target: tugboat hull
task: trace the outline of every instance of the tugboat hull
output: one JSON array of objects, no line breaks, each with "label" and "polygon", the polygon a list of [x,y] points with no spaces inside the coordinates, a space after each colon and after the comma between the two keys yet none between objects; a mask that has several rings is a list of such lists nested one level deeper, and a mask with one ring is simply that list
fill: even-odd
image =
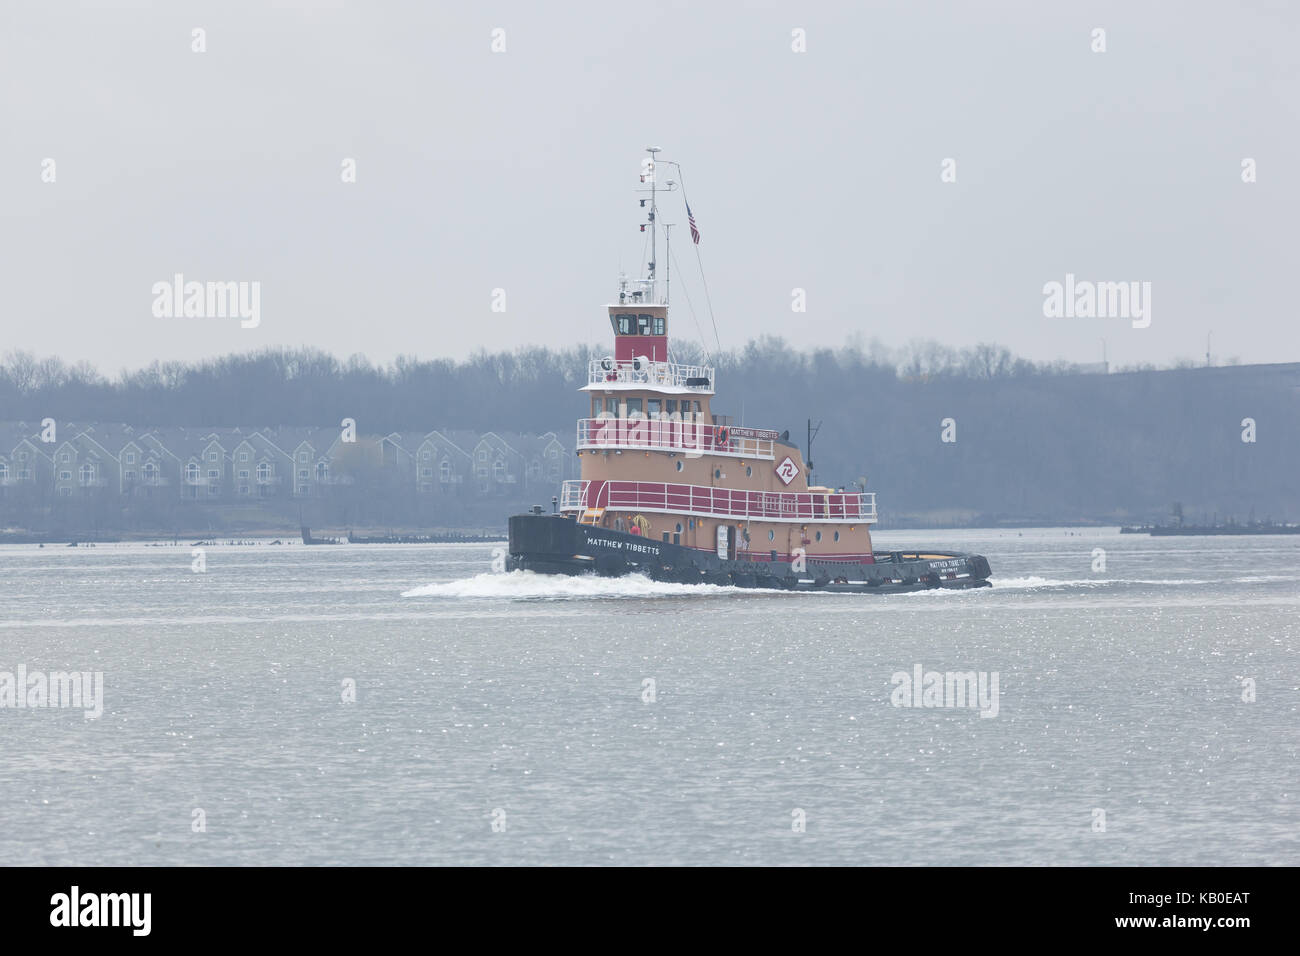
[{"label": "tugboat hull", "polygon": [[791,561],[720,558],[716,553],[581,523],[563,515],[523,514],[510,517],[508,568],[551,574],[618,576],[638,573],[658,581],[803,591],[891,593],[933,589],[963,589],[990,586],[988,561],[981,555],[934,551],[876,553],[874,563],[851,563],[808,556],[798,572]]}]

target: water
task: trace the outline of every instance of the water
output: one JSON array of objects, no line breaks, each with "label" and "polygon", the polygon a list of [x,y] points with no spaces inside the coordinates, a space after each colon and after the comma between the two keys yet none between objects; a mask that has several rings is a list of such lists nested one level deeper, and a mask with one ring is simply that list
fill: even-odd
[{"label": "water", "polygon": [[[0,858],[5,864],[809,864],[1300,864],[1297,756],[1300,667],[1300,538],[1168,538],[1053,530],[879,533],[877,547],[943,546],[986,553],[996,573],[994,589],[887,596],[772,593],[623,581],[490,574],[491,546],[208,547],[206,573],[192,573],[189,547],[0,548],[0,669],[103,671],[105,713],[88,721],[79,710],[0,709]],[[969,709],[894,708],[892,674],[924,669],[998,672],[1000,709],[993,719]],[[356,681],[356,703],[342,702],[343,681]],[[1243,702],[1243,678],[1253,678],[1257,700]],[[1106,549],[1106,570],[1091,570],[1096,547]],[[805,812],[806,833],[792,831],[795,810]],[[654,679],[655,701],[642,702],[645,679]],[[1105,832],[1094,832],[1094,810],[1105,810]]]}]

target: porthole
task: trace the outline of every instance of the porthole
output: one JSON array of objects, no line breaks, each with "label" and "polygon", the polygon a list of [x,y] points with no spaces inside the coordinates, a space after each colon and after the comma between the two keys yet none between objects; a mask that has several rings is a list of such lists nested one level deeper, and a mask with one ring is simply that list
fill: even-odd
[{"label": "porthole", "polygon": [[746,466],[746,477],[752,477],[753,471],[752,466]]},{"label": "porthole", "polygon": [[815,540],[819,543],[822,539],[822,532],[818,531],[815,535]]},{"label": "porthole", "polygon": [[773,541],[775,536],[774,530],[769,530],[768,537],[769,541]]},{"label": "porthole", "polygon": [[720,469],[715,469],[715,479],[721,479],[722,475]]},{"label": "porthole", "polygon": [[684,466],[683,461],[679,460],[676,463],[676,471],[681,472]]},{"label": "porthole", "polygon": [[835,530],[834,535],[834,541],[837,542],[840,540],[840,532]]},{"label": "porthole", "polygon": [[676,524],[675,529],[676,533],[681,533],[683,529],[682,525],[680,522]]}]

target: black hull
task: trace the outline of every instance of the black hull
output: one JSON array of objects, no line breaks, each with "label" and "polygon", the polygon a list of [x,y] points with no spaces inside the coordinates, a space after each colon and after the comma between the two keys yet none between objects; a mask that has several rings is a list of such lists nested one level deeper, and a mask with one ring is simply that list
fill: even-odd
[{"label": "black hull", "polygon": [[796,573],[790,561],[722,559],[715,553],[583,524],[562,515],[524,514],[510,517],[508,568],[552,574],[595,574],[605,576],[641,574],[658,581],[787,590],[865,593],[893,593],[934,589],[963,589],[989,586],[990,565],[982,555],[926,551],[926,558],[903,552],[877,552],[875,564],[851,564],[808,557],[805,568]]}]

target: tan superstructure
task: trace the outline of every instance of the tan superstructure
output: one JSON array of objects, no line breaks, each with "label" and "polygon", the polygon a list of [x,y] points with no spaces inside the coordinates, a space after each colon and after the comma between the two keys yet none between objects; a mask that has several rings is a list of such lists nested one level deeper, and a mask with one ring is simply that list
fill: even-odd
[{"label": "tan superstructure", "polygon": [[808,485],[808,471],[799,448],[775,431],[740,427],[713,409],[715,369],[705,366],[681,366],[667,359],[667,306],[642,304],[623,296],[619,304],[607,307],[615,336],[615,354],[589,363],[587,417],[578,421],[577,446],[581,461],[581,480],[565,483],[560,509],[587,524],[635,533],[736,558],[789,561],[804,556],[869,564],[872,552],[870,525],[876,520],[873,494]]}]

